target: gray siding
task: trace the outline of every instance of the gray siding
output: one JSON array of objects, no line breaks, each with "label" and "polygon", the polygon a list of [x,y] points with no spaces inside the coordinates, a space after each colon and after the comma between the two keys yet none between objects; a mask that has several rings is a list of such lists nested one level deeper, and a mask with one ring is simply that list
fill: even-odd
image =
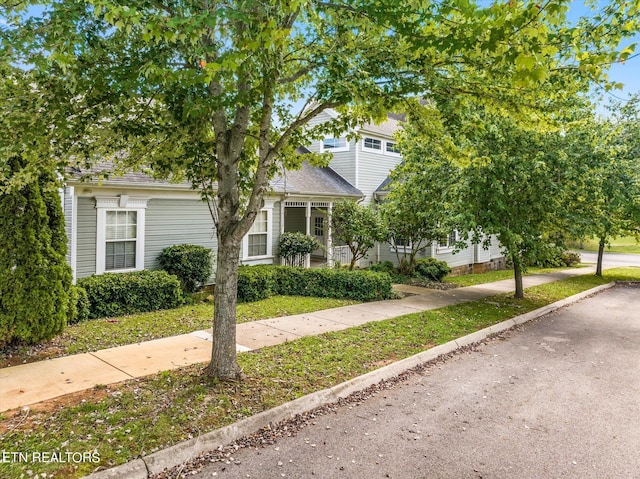
[{"label": "gray siding", "polygon": [[437,260],[446,261],[449,266],[453,267],[469,265],[474,263],[474,258],[473,245],[469,242],[467,247],[464,249],[456,252],[455,254],[451,251],[447,251],[445,250],[440,252],[439,253],[437,247],[434,256]]},{"label": "gray siding", "polygon": [[351,141],[349,150],[347,151],[333,153],[333,157],[329,164],[329,166],[351,184],[357,188],[360,188],[356,177],[356,163],[355,159],[356,151],[355,152],[356,145],[355,141]]},{"label": "gray siding", "polygon": [[160,269],[158,258],[163,248],[174,245],[185,244],[197,244],[213,250],[217,250],[217,241],[212,219],[207,204],[197,199],[157,199],[151,198],[147,205],[145,224],[145,252],[144,269]]},{"label": "gray siding", "polygon": [[[359,164],[358,167],[358,188],[366,195],[362,204],[367,205],[373,203],[373,194],[381,183],[388,177],[390,173],[402,160],[400,156],[385,154],[363,149],[363,139],[357,143]],[[384,149],[384,143],[387,139],[382,137],[364,134],[363,136],[382,140],[382,146]]]},{"label": "gray siding", "polygon": [[68,242],[67,249],[66,260],[68,264],[71,264],[71,252],[73,247],[72,242],[72,232],[73,216],[72,218],[73,209],[72,207],[74,199],[71,193],[70,187],[65,187],[63,197],[63,204],[62,204],[65,223],[65,230]]},{"label": "gray siding", "polygon": [[97,212],[95,208],[95,201],[93,198],[77,197],[77,239],[76,278],[82,278],[96,273],[96,246]]},{"label": "gray siding", "polygon": [[[333,153],[333,157],[329,165],[330,167],[350,183],[357,187],[356,183],[355,150],[356,142],[351,140],[349,150],[344,152],[337,152]],[[309,127],[328,122],[332,122],[333,118],[325,112],[323,112],[309,122]],[[321,151],[321,147],[322,141],[316,141],[309,145],[308,147],[310,151],[317,153]]]},{"label": "gray siding", "polygon": [[491,235],[491,245],[489,250],[491,259],[496,259],[501,258],[505,256],[502,250],[502,247],[499,241],[495,235]]}]

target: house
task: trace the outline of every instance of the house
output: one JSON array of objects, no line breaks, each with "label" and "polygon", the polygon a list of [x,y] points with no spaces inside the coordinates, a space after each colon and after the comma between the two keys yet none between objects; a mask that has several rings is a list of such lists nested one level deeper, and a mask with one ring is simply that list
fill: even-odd
[{"label": "house", "polygon": [[[202,201],[199,192],[192,189],[190,183],[174,183],[154,179],[146,174],[133,172],[100,180],[81,181],[81,177],[95,178],[109,172],[113,165],[105,162],[71,176],[61,193],[61,197],[69,242],[67,258],[76,279],[106,272],[121,272],[160,268],[158,257],[164,247],[182,243],[197,244],[215,250],[217,241],[208,205]],[[241,252],[241,264],[269,264],[277,261],[277,247],[280,235],[285,231],[302,231],[317,238],[325,248],[314,252],[314,260],[323,263],[332,263],[331,229],[327,218],[335,202],[347,200],[360,200],[364,194],[331,168],[312,167],[305,160],[299,170],[285,172],[271,182],[271,190],[251,230],[244,239]]]},{"label": "house", "polygon": [[[357,129],[358,139],[347,140],[347,135],[337,138],[328,137],[309,146],[309,150],[316,152],[331,151],[333,158],[329,166],[362,192],[363,198],[361,204],[374,206],[382,202],[388,191],[390,182],[389,173],[403,160],[396,144],[394,133],[401,127],[403,115],[388,114],[387,120],[379,124],[365,124]],[[496,238],[492,238],[491,247],[485,250],[481,244],[472,244],[469,240],[467,248],[458,251],[453,247],[459,239],[458,231],[452,231],[449,236],[422,251],[417,257],[430,257],[447,262],[455,274],[478,272],[503,268],[505,264],[505,258],[500,245]],[[396,248],[409,249],[412,245],[404,245],[400,239],[396,245],[380,244],[365,259],[360,262],[361,266],[388,260],[397,263]],[[338,114],[331,110],[327,110],[314,119],[314,124],[332,121]]]},{"label": "house", "polygon": [[[163,248],[176,244],[197,244],[215,250],[217,242],[208,206],[189,183],[174,183],[155,179],[143,173],[130,172],[120,176],[110,176],[102,180],[81,181],[80,174],[73,175],[61,193],[69,244],[67,259],[73,270],[75,279],[97,274],[159,268],[159,256]],[[305,161],[299,170],[285,171],[271,182],[271,189],[251,230],[244,238],[241,251],[241,263],[249,265],[276,263],[279,238],[283,232],[302,232],[316,238],[322,246],[304,260],[307,267],[312,263],[332,265],[336,262],[348,263],[351,259],[348,247],[333,244],[329,218],[334,204],[344,200],[355,200],[372,207],[383,200],[388,188],[390,171],[403,160],[392,135],[402,125],[400,116],[389,115],[387,120],[380,125],[366,124],[358,129],[359,139],[329,138],[299,149],[299,153],[331,151],[333,158],[327,168],[314,167]],[[432,245],[421,253],[421,257],[432,257],[445,261],[457,272],[481,271],[502,266],[504,259],[496,240],[488,251],[476,244],[454,253],[453,245],[457,239],[455,231],[445,240]],[[359,265],[364,266],[387,260],[396,261],[395,249],[412,247],[399,243],[394,245],[378,244]],[[93,178],[111,170],[112,164],[104,162],[81,174]],[[330,121],[337,114],[331,110],[321,113],[316,122]]]}]

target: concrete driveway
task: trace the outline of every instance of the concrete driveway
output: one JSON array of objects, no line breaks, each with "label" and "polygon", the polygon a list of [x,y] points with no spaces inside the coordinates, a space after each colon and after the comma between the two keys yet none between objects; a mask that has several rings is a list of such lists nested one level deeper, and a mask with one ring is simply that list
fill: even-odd
[{"label": "concrete driveway", "polygon": [[239,450],[225,461],[206,465],[196,477],[243,478],[499,478],[634,478],[640,476],[640,303],[640,287],[619,286],[582,301],[483,344],[475,350],[460,354],[373,396],[314,419],[313,423],[265,448]]}]

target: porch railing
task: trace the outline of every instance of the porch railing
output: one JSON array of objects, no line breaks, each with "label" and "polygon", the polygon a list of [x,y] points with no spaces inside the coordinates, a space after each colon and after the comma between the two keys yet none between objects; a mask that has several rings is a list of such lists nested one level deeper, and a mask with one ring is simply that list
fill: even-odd
[{"label": "porch railing", "polygon": [[282,265],[300,267],[310,267],[310,254],[300,254],[300,253],[293,256],[287,257],[288,258],[282,257],[280,259],[280,264]]},{"label": "porch railing", "polygon": [[348,246],[334,246],[333,249],[333,256],[332,254],[334,264],[338,262],[343,265],[346,264],[350,264],[353,256]]}]

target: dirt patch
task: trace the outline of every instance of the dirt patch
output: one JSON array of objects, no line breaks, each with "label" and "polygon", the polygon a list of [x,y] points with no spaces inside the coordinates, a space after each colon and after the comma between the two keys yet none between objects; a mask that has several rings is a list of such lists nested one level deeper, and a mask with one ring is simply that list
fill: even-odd
[{"label": "dirt patch", "polygon": [[66,352],[64,348],[56,339],[49,342],[35,345],[13,344],[0,348],[0,368],[4,368],[24,364],[65,356]]},{"label": "dirt patch", "polygon": [[112,390],[106,387],[97,387],[91,389],[85,390],[44,401],[31,405],[2,412],[0,416],[6,419],[0,420],[0,434],[4,435],[14,430],[28,430],[40,423],[49,415],[62,409],[76,406],[84,402],[96,403],[105,398]]}]

